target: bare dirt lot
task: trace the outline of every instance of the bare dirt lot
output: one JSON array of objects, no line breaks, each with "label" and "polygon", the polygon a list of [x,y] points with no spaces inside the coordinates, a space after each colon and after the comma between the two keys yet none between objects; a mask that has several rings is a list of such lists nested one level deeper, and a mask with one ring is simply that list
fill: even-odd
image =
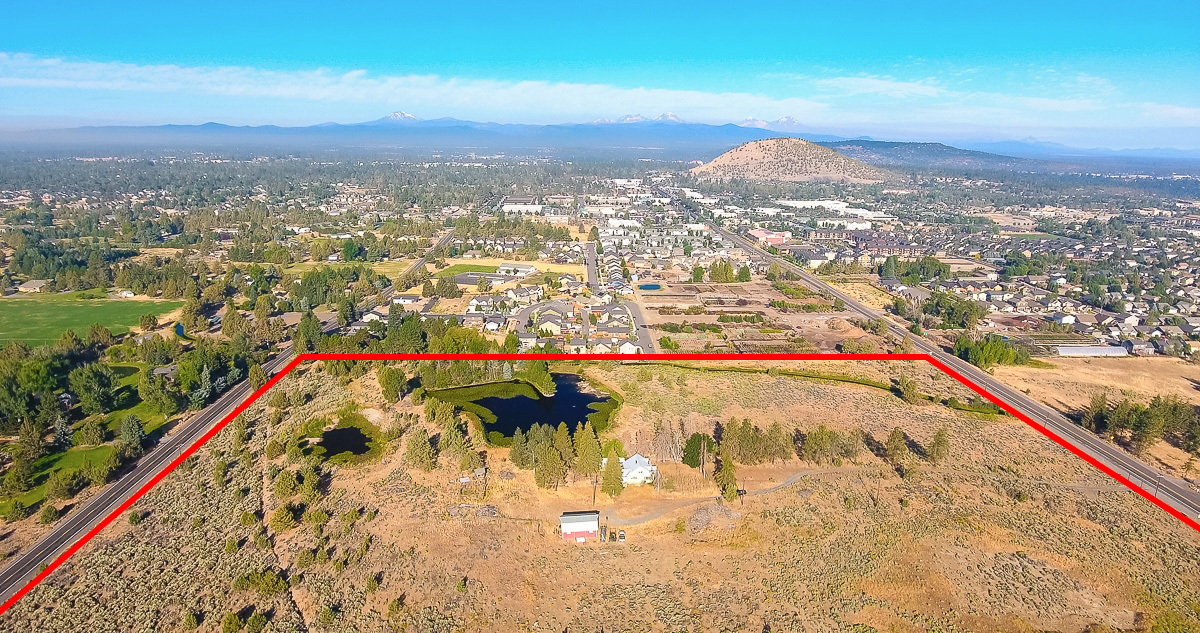
[{"label": "bare dirt lot", "polygon": [[[834,352],[845,339],[870,340],[878,352],[886,349],[883,339],[871,337],[848,321],[851,313],[833,310],[831,301],[816,295],[790,298],[765,280],[725,284],[697,283],[661,283],[661,289],[652,291],[636,290],[637,300],[656,338],[665,335],[680,344],[680,351],[731,350],[746,353],[808,353],[820,351]],[[670,332],[662,324],[681,325],[685,323],[717,325],[721,330]],[[721,322],[722,314],[727,318],[743,316],[762,317],[760,322]],[[817,311],[806,312],[795,307],[802,305],[826,306]],[[782,301],[794,307],[786,309],[771,305],[771,301]]]},{"label": "bare dirt lot", "polygon": [[[1194,404],[1200,404],[1200,367],[1178,359],[1163,357],[1089,358],[1055,358],[1048,359],[1053,368],[1036,368],[1021,366],[999,366],[992,371],[997,378],[1068,415],[1077,415],[1088,403],[1094,393],[1106,393],[1111,404],[1127,398],[1144,404],[1156,396],[1173,396]],[[1185,472],[1189,457],[1187,452],[1160,442],[1142,457],[1163,471],[1178,477],[1195,477],[1195,473]]]},{"label": "bare dirt lot", "polygon": [[[1132,630],[1176,617],[1195,628],[1200,597],[1200,536],[1012,418],[906,404],[887,389],[843,382],[689,367],[601,362],[584,369],[586,377],[624,396],[612,431],[600,436],[651,456],[662,472],[662,486],[631,487],[612,501],[579,476],[550,491],[534,486],[532,472],[513,467],[504,448],[486,447],[489,477],[460,483],[458,467],[446,461],[430,473],[407,467],[401,439],[388,442],[379,460],[363,465],[322,466],[322,486],[316,496],[295,501],[330,518],[277,529],[271,518],[280,504],[271,471],[301,467],[305,460],[263,456],[269,438],[288,438],[307,420],[329,416],[347,401],[358,401],[367,420],[411,434],[415,408],[408,397],[395,406],[384,403],[372,373],[348,382],[312,369],[288,378],[276,389],[310,394],[307,403],[286,405],[281,423],[271,426],[265,402],[253,407],[244,444],[224,431],[189,467],[171,475],[136,507],[147,515],[139,524],[110,529],[0,620],[0,630],[178,631],[186,610],[201,614],[201,630],[217,630],[226,612],[268,612],[269,631],[1074,631],[1093,625]],[[763,429],[780,423],[800,447],[818,426],[864,433],[864,450],[833,462],[809,462],[796,457],[737,468],[738,486],[750,493],[735,503],[718,502],[712,479],[659,456],[661,431],[706,432],[744,418]],[[924,393],[965,398],[964,388],[925,363],[841,362],[789,363],[790,368],[885,384],[903,374],[916,380]],[[595,507],[605,524],[627,531],[625,543],[566,543],[556,534],[558,513]],[[261,568],[278,572],[285,585],[264,593],[231,580]],[[911,452],[900,467],[883,457],[886,436],[899,425]],[[948,457],[935,463],[927,453],[939,428],[951,437]],[[228,473],[217,481],[213,468],[223,461]]]},{"label": "bare dirt lot", "polygon": [[1057,357],[1046,360],[1055,367],[1047,369],[1013,366],[997,367],[993,373],[997,378],[1018,389],[1026,390],[1035,398],[1062,411],[1075,411],[1085,406],[1094,392],[1105,391],[1113,398],[1120,399],[1121,393],[1140,400],[1148,400],[1156,395],[1175,395],[1195,404],[1200,404],[1200,366],[1167,357],[1091,358],[1068,358]]}]

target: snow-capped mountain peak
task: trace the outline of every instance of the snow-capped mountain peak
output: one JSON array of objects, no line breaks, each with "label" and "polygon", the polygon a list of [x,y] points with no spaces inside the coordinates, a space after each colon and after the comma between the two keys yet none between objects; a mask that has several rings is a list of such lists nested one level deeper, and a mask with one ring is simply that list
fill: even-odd
[{"label": "snow-capped mountain peak", "polygon": [[421,119],[409,113],[401,111],[396,111],[386,117],[387,120],[397,122],[416,122],[421,121]]},{"label": "snow-capped mountain peak", "polygon": [[654,118],[653,120],[658,122],[677,123],[685,123],[682,119],[670,112],[666,112]]}]

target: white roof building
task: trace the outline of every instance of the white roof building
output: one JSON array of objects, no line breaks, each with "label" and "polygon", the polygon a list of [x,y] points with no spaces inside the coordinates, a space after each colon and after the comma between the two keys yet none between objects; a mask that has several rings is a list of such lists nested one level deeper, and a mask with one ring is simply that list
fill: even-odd
[{"label": "white roof building", "polygon": [[[649,459],[639,454],[635,454],[627,458],[618,458],[622,467],[622,480],[625,485],[636,485],[653,483],[657,470],[657,466],[651,463]],[[607,458],[602,458],[602,468],[607,462]]]}]

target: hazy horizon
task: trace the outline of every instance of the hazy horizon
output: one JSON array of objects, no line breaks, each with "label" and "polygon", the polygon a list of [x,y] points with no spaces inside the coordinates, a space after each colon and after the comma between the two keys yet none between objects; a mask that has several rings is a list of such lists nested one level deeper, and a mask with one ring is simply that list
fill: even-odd
[{"label": "hazy horizon", "polygon": [[[504,123],[557,124],[670,112],[689,122],[720,124],[793,117],[810,133],[906,140],[986,142],[1029,138],[1080,147],[1200,149],[1200,45],[1189,31],[1200,19],[1200,6],[1178,2],[1154,12],[1131,12],[1120,3],[1018,3],[989,8],[938,3],[914,8],[869,2],[856,9],[760,4],[729,11],[722,5],[611,5],[604,10],[544,4],[520,12],[479,2],[459,6],[450,18],[439,7],[378,5],[313,18],[303,5],[218,5],[198,16],[178,7],[78,6],[69,11],[26,4],[9,8],[13,24],[49,24],[72,37],[49,37],[39,29],[11,29],[0,53],[0,130],[34,130],[95,125],[227,124],[298,126],[369,121],[401,109],[426,120],[443,117]],[[870,23],[847,22],[850,13],[871,16]]]}]

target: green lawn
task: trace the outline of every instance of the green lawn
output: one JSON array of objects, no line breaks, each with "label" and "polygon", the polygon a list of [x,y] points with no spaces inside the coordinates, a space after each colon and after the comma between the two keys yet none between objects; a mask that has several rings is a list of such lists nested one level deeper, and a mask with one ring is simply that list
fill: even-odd
[{"label": "green lawn", "polygon": [[162,315],[183,305],[183,301],[163,301],[106,299],[103,289],[83,292],[44,294],[16,295],[0,298],[0,345],[16,340],[35,346],[57,341],[66,329],[73,329],[79,337],[85,336],[88,328],[96,322],[107,327],[115,334],[123,334],[137,324],[142,315],[151,313]]},{"label": "green lawn", "polygon": [[499,267],[494,265],[470,264],[457,263],[449,266],[435,273],[434,277],[441,277],[452,276],[465,273],[474,273],[478,272],[487,273],[495,273]]},{"label": "green lawn", "polygon": [[[105,415],[105,425],[109,430],[109,440],[116,439],[121,423],[129,414],[135,414],[143,421],[147,434],[151,435],[167,421],[166,417],[152,410],[137,397],[137,386],[141,375],[148,367],[142,363],[122,363],[112,365],[118,379],[117,404],[123,408]],[[80,469],[87,463],[103,462],[114,449],[112,444],[96,446],[75,446],[64,452],[51,453],[40,458],[34,463],[33,488],[15,497],[28,506],[32,507],[44,499],[44,483],[51,472],[64,469]],[[11,506],[12,497],[0,497],[0,514]],[[75,429],[79,429],[83,422],[75,422]]]},{"label": "green lawn", "polygon": [[137,396],[137,387],[141,377],[141,372],[147,370],[148,366],[143,363],[130,362],[111,365],[119,378],[116,399],[117,404],[123,408],[110,413],[106,417],[106,427],[115,435],[119,430],[121,422],[130,414],[136,415],[143,421],[147,435],[151,434],[166,422],[166,417],[153,410]]},{"label": "green lawn", "polygon": [[[86,463],[97,463],[102,462],[116,449],[111,445],[102,445],[87,447],[75,447],[63,452],[50,454],[40,458],[34,463],[33,488],[15,497],[28,507],[32,507],[41,502],[45,497],[45,482],[51,472],[64,469],[80,470]],[[1,497],[0,502],[0,513],[8,512],[14,497]]]}]

